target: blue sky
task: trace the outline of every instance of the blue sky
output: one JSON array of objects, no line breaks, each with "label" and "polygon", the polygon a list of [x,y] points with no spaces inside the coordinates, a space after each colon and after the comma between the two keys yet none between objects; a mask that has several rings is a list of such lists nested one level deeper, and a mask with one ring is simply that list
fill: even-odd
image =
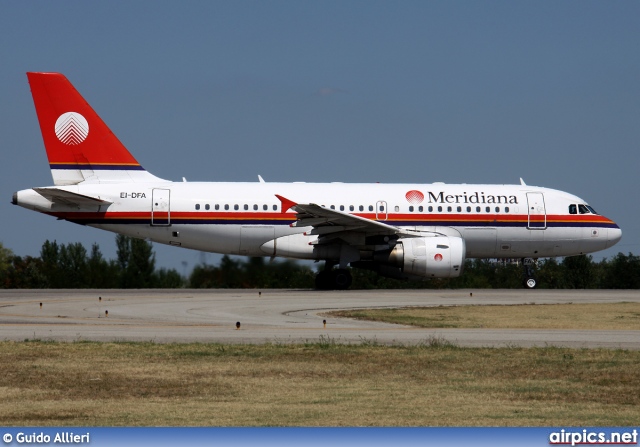
[{"label": "blue sky", "polygon": [[[13,191],[52,183],[25,71],[57,71],[65,74],[148,171],[163,178],[208,181],[256,181],[259,173],[268,181],[455,183],[518,183],[521,176],[529,184],[564,190],[579,196],[623,228],[623,240],[613,249],[593,255],[597,259],[620,252],[640,253],[640,220],[638,202],[640,155],[640,2],[630,1],[402,1],[108,1],[7,1],[0,3],[0,125],[3,161],[0,165],[0,208],[1,242],[17,254],[37,256],[43,241],[98,243],[106,257],[115,257],[114,235],[64,222],[9,205]],[[155,244],[158,266],[190,269],[201,260],[200,253]]]}]

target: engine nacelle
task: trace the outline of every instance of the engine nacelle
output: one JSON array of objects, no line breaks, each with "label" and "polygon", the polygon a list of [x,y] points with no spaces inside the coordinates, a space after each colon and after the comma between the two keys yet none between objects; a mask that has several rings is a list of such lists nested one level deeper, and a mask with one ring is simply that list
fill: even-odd
[{"label": "engine nacelle", "polygon": [[405,238],[399,239],[393,249],[385,254],[377,254],[373,256],[375,260],[400,267],[405,275],[412,275],[430,278],[442,278],[457,277],[462,273],[466,252],[464,238],[449,236]]}]

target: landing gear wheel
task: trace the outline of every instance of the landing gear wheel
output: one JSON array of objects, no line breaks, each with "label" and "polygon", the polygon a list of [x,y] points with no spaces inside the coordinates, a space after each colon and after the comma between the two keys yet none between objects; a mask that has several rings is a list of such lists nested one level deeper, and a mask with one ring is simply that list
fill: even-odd
[{"label": "landing gear wheel", "polygon": [[352,282],[352,277],[349,271],[345,269],[339,269],[332,271],[334,289],[339,290],[346,290],[351,286]]},{"label": "landing gear wheel", "polygon": [[324,270],[318,273],[315,279],[315,288],[319,290],[346,290],[352,285],[352,277],[348,269],[337,269],[335,270]]},{"label": "landing gear wheel", "polygon": [[527,278],[525,281],[525,287],[529,289],[533,289],[536,287],[537,283],[536,279],[534,278]]}]

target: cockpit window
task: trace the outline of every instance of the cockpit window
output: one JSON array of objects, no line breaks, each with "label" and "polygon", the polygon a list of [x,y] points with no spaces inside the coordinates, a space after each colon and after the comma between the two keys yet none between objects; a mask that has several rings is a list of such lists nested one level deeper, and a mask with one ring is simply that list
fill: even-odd
[{"label": "cockpit window", "polygon": [[586,206],[582,204],[580,204],[578,205],[579,213],[582,214],[589,214],[590,212]]},{"label": "cockpit window", "polygon": [[577,214],[577,206],[575,204],[571,204],[570,206],[569,204],[569,214]]},{"label": "cockpit window", "polygon": [[585,206],[592,212],[590,213],[597,214],[598,214],[591,206],[587,205]]}]

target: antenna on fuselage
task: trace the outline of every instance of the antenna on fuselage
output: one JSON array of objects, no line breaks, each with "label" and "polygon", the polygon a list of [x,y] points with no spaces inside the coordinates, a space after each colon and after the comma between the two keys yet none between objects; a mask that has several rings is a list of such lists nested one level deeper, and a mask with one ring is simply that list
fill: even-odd
[{"label": "antenna on fuselage", "polygon": [[262,183],[266,183],[262,177],[260,176],[262,175],[258,175],[259,182]]},{"label": "antenna on fuselage", "polygon": [[523,179],[521,177],[520,179],[520,184],[523,186],[527,186]]}]

